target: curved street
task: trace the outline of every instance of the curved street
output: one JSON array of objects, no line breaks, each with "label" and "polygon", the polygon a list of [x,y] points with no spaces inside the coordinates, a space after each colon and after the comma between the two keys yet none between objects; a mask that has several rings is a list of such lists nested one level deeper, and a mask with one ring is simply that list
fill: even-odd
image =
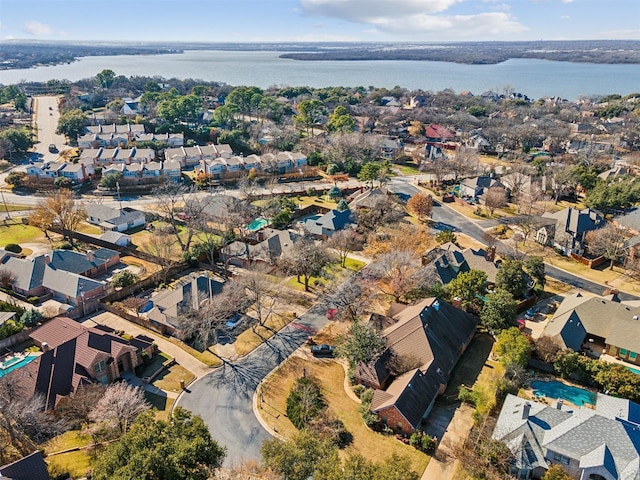
[{"label": "curved street", "polygon": [[317,305],[275,334],[247,356],[233,363],[226,363],[189,386],[187,390],[180,395],[176,404],[202,416],[214,439],[222,445],[227,447],[227,455],[223,466],[230,468],[238,465],[246,460],[260,459],[260,447],[264,439],[270,438],[270,434],[264,429],[255,416],[253,410],[253,396],[261,380],[305,342],[309,336],[314,334],[327,323],[324,308]]}]

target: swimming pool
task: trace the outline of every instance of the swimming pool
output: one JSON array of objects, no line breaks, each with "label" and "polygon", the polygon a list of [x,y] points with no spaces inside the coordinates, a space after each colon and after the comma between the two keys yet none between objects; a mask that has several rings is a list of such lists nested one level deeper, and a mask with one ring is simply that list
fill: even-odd
[{"label": "swimming pool", "polygon": [[14,370],[15,370],[27,364],[39,356],[31,354],[19,359],[10,359],[4,362],[0,363],[0,378]]},{"label": "swimming pool", "polygon": [[638,369],[637,369],[630,367],[626,367],[628,370],[636,374],[640,375],[640,370]]},{"label": "swimming pool", "polygon": [[577,406],[582,406],[587,403],[590,404],[595,405],[596,401],[596,394],[580,388],[575,387],[556,381],[545,382],[543,381],[534,381],[531,385],[534,390],[534,394],[536,397],[543,396],[556,399],[561,398]]},{"label": "swimming pool", "polygon": [[269,221],[265,219],[260,217],[255,219],[247,225],[244,227],[248,230],[253,232],[259,230],[264,227],[268,225],[269,225]]}]

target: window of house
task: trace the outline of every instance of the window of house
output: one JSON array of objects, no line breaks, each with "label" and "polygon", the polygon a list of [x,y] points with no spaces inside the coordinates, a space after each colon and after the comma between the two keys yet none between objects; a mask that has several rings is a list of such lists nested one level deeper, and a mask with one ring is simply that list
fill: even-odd
[{"label": "window of house", "polygon": [[559,452],[553,452],[553,460],[565,465],[568,465],[570,462],[570,458],[558,453]]},{"label": "window of house", "polygon": [[619,351],[621,356],[626,356],[628,352],[626,349],[622,349],[621,347],[620,351]]},{"label": "window of house", "polygon": [[632,360],[636,360],[637,356],[637,353],[635,352],[630,352],[629,355],[629,359]]},{"label": "window of house", "polygon": [[94,370],[96,374],[98,376],[106,370],[106,365],[104,361],[100,361],[94,366]]}]

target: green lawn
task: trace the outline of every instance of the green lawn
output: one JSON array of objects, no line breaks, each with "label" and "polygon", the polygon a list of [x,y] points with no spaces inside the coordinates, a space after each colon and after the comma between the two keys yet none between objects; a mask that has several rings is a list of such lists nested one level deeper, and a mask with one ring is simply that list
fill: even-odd
[{"label": "green lawn", "polygon": [[139,376],[143,378],[151,375],[157,371],[162,365],[164,363],[172,358],[168,355],[162,352],[154,354],[152,358],[150,363],[146,365]]},{"label": "green lawn", "polygon": [[398,169],[403,175],[417,175],[421,173],[419,169],[415,166],[407,165],[394,165],[394,168]]},{"label": "green lawn", "polygon": [[52,456],[49,454],[71,448],[89,446],[92,442],[91,436],[83,434],[80,430],[72,430],[59,435],[43,445],[44,450],[47,455],[47,463],[58,473],[67,472],[74,478],[80,478],[86,476],[87,470],[91,469],[91,458],[86,450],[80,450]]},{"label": "green lawn", "polygon": [[78,231],[85,234],[100,234],[102,233],[101,229],[97,226],[86,223],[82,223],[78,226],[77,231]]},{"label": "green lawn", "polygon": [[38,228],[20,223],[9,225],[10,226],[0,225],[0,246],[4,247],[8,244],[12,243],[16,244],[45,241],[47,241],[42,231]]},{"label": "green lawn", "polygon": [[[321,277],[311,277],[309,280],[309,289],[312,293],[315,285],[325,286],[329,281],[335,280],[339,280],[345,277],[347,271],[351,271],[356,272],[363,268],[366,264],[359,260],[353,259],[348,257],[345,263],[345,267],[344,269],[337,263],[327,268],[327,278]],[[293,289],[304,291],[304,277],[300,276],[300,283],[295,275],[287,281],[286,286]]]},{"label": "green lawn", "polygon": [[158,395],[145,391],[145,397],[147,401],[150,405],[156,409],[156,419],[167,420],[171,411],[174,401],[174,399]]},{"label": "green lawn", "polygon": [[176,364],[164,370],[153,380],[152,384],[160,389],[168,391],[178,392],[182,391],[181,384],[182,381],[186,385],[195,379],[195,375],[190,372],[186,369],[178,364]]}]

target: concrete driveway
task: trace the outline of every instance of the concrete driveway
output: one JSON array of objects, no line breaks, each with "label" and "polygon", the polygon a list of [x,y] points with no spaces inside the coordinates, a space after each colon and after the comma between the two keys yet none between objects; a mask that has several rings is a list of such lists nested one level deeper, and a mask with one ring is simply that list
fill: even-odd
[{"label": "concrete driveway", "polygon": [[262,441],[271,437],[255,416],[253,410],[253,396],[259,383],[269,373],[305,342],[309,335],[313,335],[327,323],[325,307],[315,306],[296,320],[278,332],[255,350],[237,362],[227,363],[192,384],[179,398],[176,404],[202,416],[210,431],[213,438],[228,449],[224,464],[228,469],[248,460],[259,460]]},{"label": "concrete driveway", "polygon": [[83,320],[82,324],[88,327],[93,327],[97,325],[105,325],[118,330],[121,330],[131,335],[135,336],[139,334],[147,336],[153,339],[158,346],[159,350],[173,357],[177,363],[191,372],[197,377],[201,377],[212,371],[211,368],[198,360],[178,346],[168,341],[161,335],[145,330],[130,322],[110,312],[100,312],[89,317]]}]

